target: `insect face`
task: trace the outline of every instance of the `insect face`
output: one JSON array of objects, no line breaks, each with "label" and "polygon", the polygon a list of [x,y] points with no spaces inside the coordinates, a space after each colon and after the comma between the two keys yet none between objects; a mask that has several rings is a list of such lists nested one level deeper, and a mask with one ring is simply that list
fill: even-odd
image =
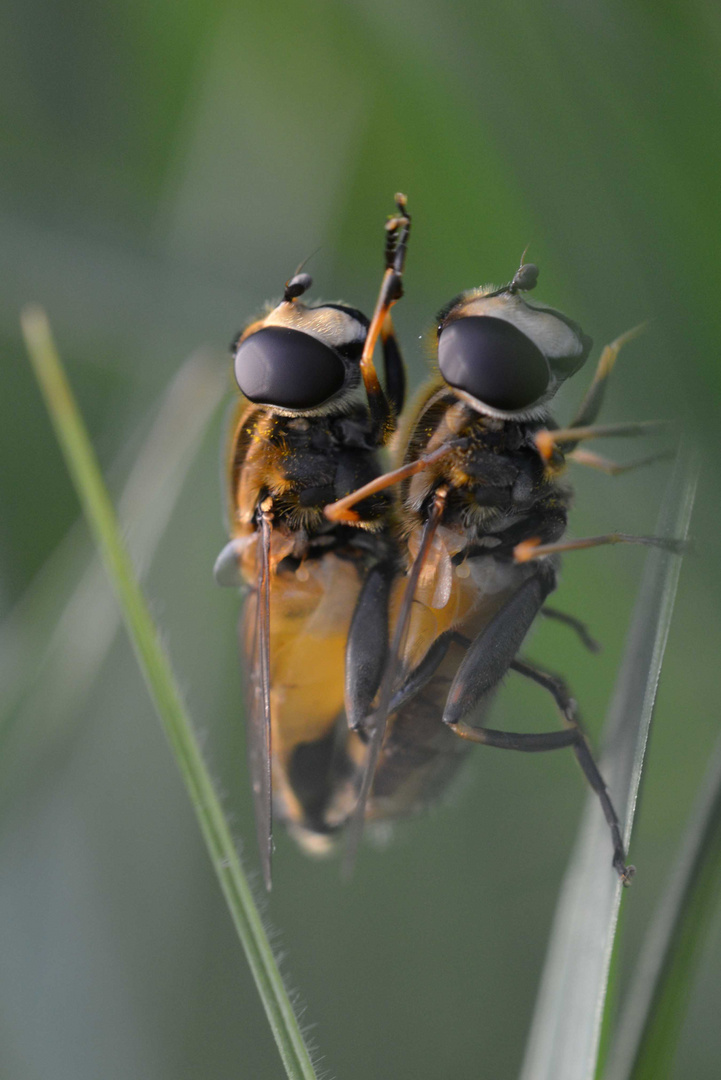
[{"label": "insect face", "polygon": [[478,289],[464,294],[440,313],[437,327],[439,368],[444,380],[480,412],[499,417],[529,416],[553,396],[561,383],[584,363],[590,351],[591,341],[574,322],[552,309],[532,305],[519,295],[519,290],[534,287],[535,276],[522,276],[522,272],[532,268],[529,264],[522,267],[511,284],[500,290]]},{"label": "insect face", "polygon": [[305,306],[296,298],[311,285],[310,277],[304,274],[295,276],[287,285],[283,301],[260,322],[253,323],[239,339],[234,349],[234,374],[240,390],[249,401],[296,415],[312,415],[320,411],[327,413],[341,410],[350,392],[360,383],[359,362],[369,322],[359,311],[339,305]]}]

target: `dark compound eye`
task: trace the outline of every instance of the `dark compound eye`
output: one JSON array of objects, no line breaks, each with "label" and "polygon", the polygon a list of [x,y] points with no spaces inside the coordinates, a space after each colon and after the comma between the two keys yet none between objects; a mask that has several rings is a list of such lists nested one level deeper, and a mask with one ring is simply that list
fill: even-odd
[{"label": "dark compound eye", "polygon": [[271,326],[262,328],[244,340],[236,352],[234,364],[235,376],[242,393],[253,402],[291,409],[317,408],[343,387],[345,372],[343,362],[335,352],[316,338],[306,333],[284,327]]},{"label": "dark compound eye", "polygon": [[455,320],[442,330],[438,344],[438,357],[441,374],[450,385],[463,390],[491,408],[511,412],[526,408],[541,398],[548,386],[550,375],[548,362],[538,347],[513,324],[505,320],[489,316],[467,316]]}]

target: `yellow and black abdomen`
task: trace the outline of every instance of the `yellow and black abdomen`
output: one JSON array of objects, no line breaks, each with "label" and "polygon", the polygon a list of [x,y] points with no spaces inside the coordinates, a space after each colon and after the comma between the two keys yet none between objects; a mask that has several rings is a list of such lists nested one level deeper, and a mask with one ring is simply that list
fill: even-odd
[{"label": "yellow and black abdomen", "polygon": [[[458,566],[448,565],[449,578],[445,590],[438,589],[439,567],[419,587],[411,619],[402,665],[407,687],[412,688],[414,678],[427,665],[429,672],[389,718],[388,730],[379,761],[366,815],[370,822],[402,817],[418,811],[441,796],[455,775],[471,745],[454,734],[443,721],[449,690],[472,641],[480,634],[533,570],[489,555],[469,557]],[[495,689],[480,701],[471,722],[482,723],[494,698]],[[400,579],[393,605],[397,611],[405,581]]]},{"label": "yellow and black abdomen", "polygon": [[377,560],[387,559],[393,544],[385,524],[390,501],[385,493],[364,502],[358,527],[330,523],[323,514],[323,506],[376,476],[380,470],[362,418],[351,410],[342,416],[308,418],[279,416],[254,405],[241,414],[236,425],[231,475],[231,525],[239,551],[240,576],[250,588],[242,619],[241,636],[249,687],[249,709],[253,709],[254,680],[260,678],[258,603],[263,594],[260,584],[258,508],[266,502],[273,508],[269,555],[269,694],[271,781],[274,814],[311,852],[322,853],[330,848],[332,834],[345,823],[354,806],[357,776],[364,750],[360,737],[348,729],[344,705],[345,653],[349,627],[367,569]]},{"label": "yellow and black abdomen", "polygon": [[[349,625],[361,586],[359,565],[330,552],[321,558],[308,560],[294,569],[289,559],[272,577],[270,595],[270,665],[272,770],[275,814],[309,847],[321,853],[325,846],[322,840],[344,821],[353,804],[353,752],[348,739],[360,740],[348,731],[344,708],[344,654]],[[242,635],[248,667],[253,662],[256,592],[249,596],[244,610]]]}]

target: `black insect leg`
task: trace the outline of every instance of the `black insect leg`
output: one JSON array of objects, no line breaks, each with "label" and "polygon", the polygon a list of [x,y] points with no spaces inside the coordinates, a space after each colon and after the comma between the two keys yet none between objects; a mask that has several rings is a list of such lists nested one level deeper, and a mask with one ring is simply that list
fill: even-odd
[{"label": "black insect leg", "polygon": [[593,638],[584,622],[555,608],[544,605],[541,610],[541,614],[546,617],[563,624],[572,629],[577,635],[582,644],[592,653],[597,653],[601,651],[601,645]]},{"label": "black insect leg", "polygon": [[569,730],[563,734],[573,734],[572,745],[578,761],[591,787],[598,796],[611,833],[614,850],[613,865],[619,874],[624,885],[628,885],[636,868],[626,865],[626,855],[618,818],[604,782],[582,728],[576,702],[570,693],[565,682],[561,677],[545,672],[523,660],[515,660],[510,665],[511,669],[539,684],[552,695],[562,717]]},{"label": "black insect leg", "polygon": [[394,695],[395,683],[398,666],[404,650],[419,579],[445,508],[448,493],[446,488],[437,488],[423,530],[419,549],[408,574],[388,653],[388,657],[382,677],[372,718],[369,742],[358,798],[349,826],[343,872],[348,877],[353,866],[362,835],[366,809],[386,733],[390,704]]},{"label": "black insect leg", "polygon": [[510,667],[539,683],[552,693],[566,723],[573,726],[564,731],[533,734],[509,732],[474,726],[461,722],[449,726],[459,737],[481,745],[524,752],[547,752],[571,746],[591,787],[598,796],[611,833],[614,852],[613,864],[624,885],[628,885],[635,871],[633,866],[626,865],[626,857],[618,819],[604,782],[585,737],[579,726],[575,703],[568,693],[562,680],[539,671],[520,661],[513,661]]},{"label": "black insect leg", "polygon": [[381,327],[381,340],[383,352],[386,393],[396,416],[400,415],[405,401],[406,385],[405,370],[401,352],[395,332],[390,311],[386,316]]},{"label": "black insect leg", "polygon": [[[346,713],[349,726],[354,730],[366,731],[373,712],[372,706],[388,657],[388,605],[390,589],[394,575],[394,564],[379,564],[369,574],[362,588],[351,623],[346,650]],[[412,670],[392,697],[388,709],[389,715],[393,714],[421,691],[433,677],[444,660],[451,645],[458,644],[466,649],[470,644],[469,639],[450,629],[435,639],[419,664]]]},{"label": "black insect leg", "polygon": [[[626,885],[633,871],[626,867],[624,850],[618,820],[599,772],[580,728],[575,704],[561,680],[546,674],[515,658],[523,639],[555,583],[554,570],[547,564],[541,564],[544,573],[527,579],[505,604],[471,645],[452,683],[442,719],[455,734],[469,741],[498,748],[527,752],[544,752],[572,746],[588,780],[599,797],[612,834],[614,846],[614,866]],[[510,668],[518,671],[542,685],[552,693],[568,727],[565,731],[536,734],[507,732],[469,725],[463,718],[470,715]]]},{"label": "black insect leg", "polygon": [[382,562],[371,569],[362,587],[351,622],[346,647],[345,674],[345,699],[348,724],[354,730],[360,729],[372,711],[372,704],[378,690],[388,656],[389,597],[395,569],[393,562]]},{"label": "black insect leg", "polygon": [[[628,885],[636,867],[626,865],[624,848],[617,816],[601,775],[596,765],[584,735],[577,728],[564,731],[533,734],[509,732],[482,727],[475,727],[464,722],[449,726],[461,738],[481,745],[523,752],[547,752],[571,746],[593,790],[598,794],[604,814],[611,832],[614,850],[613,863],[624,885]],[[521,671],[520,661],[510,664],[513,670]]]},{"label": "black insect leg", "polygon": [[470,640],[457,632],[452,630],[448,630],[436,638],[419,664],[408,676],[400,688],[394,695],[390,702],[389,713],[394,713],[420,692],[433,677],[445,658],[451,645],[456,643],[466,649],[471,644]]},{"label": "black insect leg", "polygon": [[527,578],[520,587],[504,604],[470,646],[451,684],[443,715],[444,722],[453,728],[473,712],[483,697],[499,683],[515,657],[531,625],[541,609],[546,598],[555,586],[555,571],[547,561],[539,564],[539,573]]}]

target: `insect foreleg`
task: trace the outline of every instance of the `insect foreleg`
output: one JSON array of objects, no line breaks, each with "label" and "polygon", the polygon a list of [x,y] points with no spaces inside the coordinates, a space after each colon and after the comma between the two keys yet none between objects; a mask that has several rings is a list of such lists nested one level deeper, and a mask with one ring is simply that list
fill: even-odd
[{"label": "insect foreleg", "polygon": [[601,354],[593,380],[570,426],[575,428],[592,424],[595,420],[600,410],[605,394],[608,379],[614,367],[621,348],[644,330],[645,324],[640,324],[620,336],[613,342],[605,346]]},{"label": "insect foreleg", "polygon": [[670,427],[670,421],[639,421],[632,423],[623,423],[603,425],[574,426],[563,429],[541,429],[535,433],[534,440],[541,456],[547,462],[551,462],[558,447],[563,446],[572,451],[579,442],[591,439],[607,437],[631,437],[652,434]]},{"label": "insect foreleg", "polygon": [[[383,347],[383,365],[385,372],[385,390],[396,416],[402,411],[406,397],[406,372],[393,325],[393,318],[389,304],[380,327],[381,342]],[[405,265],[410,227],[410,216],[407,212],[405,195],[398,194],[395,199],[399,216],[390,220],[386,225],[385,258],[386,269],[391,271],[395,279],[394,291],[398,300],[399,293],[403,291],[403,284],[400,280]]]},{"label": "insect foreleg", "polygon": [[384,361],[385,384],[387,396],[396,416],[400,414],[404,406],[406,387],[405,368],[393,324],[392,316],[389,310],[381,327],[381,338]]},{"label": "insect foreleg", "polygon": [[571,628],[577,635],[583,645],[592,653],[597,653],[601,651],[601,645],[593,638],[584,622],[555,608],[544,605],[541,610],[541,614],[546,617],[559,622]]},{"label": "insect foreleg", "polygon": [[406,196],[396,195],[396,202],[399,216],[390,219],[386,224],[385,271],[375,309],[368,330],[360,363],[360,369],[366,391],[374,433],[380,443],[385,443],[394,426],[395,417],[393,405],[393,396],[402,395],[404,387],[399,390],[396,370],[391,345],[384,349],[386,366],[391,357],[391,368],[395,381],[391,388],[390,381],[388,398],[382,389],[373,361],[373,353],[379,336],[395,339],[389,317],[390,309],[403,294],[402,277],[410,228],[410,216],[406,213]]}]

